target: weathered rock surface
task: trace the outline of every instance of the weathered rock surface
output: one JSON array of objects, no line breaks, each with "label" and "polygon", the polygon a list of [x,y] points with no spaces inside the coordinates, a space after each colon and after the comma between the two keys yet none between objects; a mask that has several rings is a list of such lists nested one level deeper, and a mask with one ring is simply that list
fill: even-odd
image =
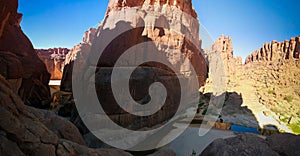
[{"label": "weathered rock surface", "polygon": [[149,156],[176,156],[176,153],[174,151],[166,149],[162,149],[152,154],[148,155]]},{"label": "weathered rock surface", "polygon": [[[178,83],[178,79],[175,73],[180,73],[183,77],[195,74],[200,85],[204,85],[207,74],[207,66],[201,50],[201,41],[198,36],[199,32],[199,21],[194,17],[197,17],[190,0],[157,2],[145,0],[133,1],[117,1],[111,0],[108,7],[107,13],[103,22],[97,29],[91,29],[86,32],[82,43],[74,47],[67,56],[61,86],[61,91],[72,92],[72,74],[76,76],[73,70],[84,72],[79,74],[86,75],[83,77],[76,77],[84,82],[89,82],[83,90],[87,89],[84,94],[90,95],[89,88],[96,85],[98,97],[107,114],[117,123],[122,126],[131,129],[138,129],[142,127],[151,127],[173,116],[177,109],[179,99],[180,95]],[[116,62],[125,51],[134,46],[149,41],[154,41],[151,45],[153,49],[144,47],[145,57],[154,50],[162,52],[166,61],[174,67],[177,71],[172,71],[164,65],[153,63],[146,63],[139,66],[132,75],[130,79],[130,91],[134,100],[146,104],[149,100],[148,93],[149,85],[156,81],[164,83],[167,88],[169,96],[163,110],[146,119],[129,114],[125,111],[116,105],[113,93],[111,89],[111,80],[110,78]],[[84,135],[89,132],[88,131],[78,116],[71,119]],[[132,67],[130,60],[122,62],[119,68],[126,70]],[[102,47],[108,37],[114,36],[119,33],[107,47]],[[95,79],[91,79],[90,75],[96,67],[97,69]],[[105,48],[100,59],[96,57],[102,48]],[[74,61],[81,65],[78,69],[73,69]],[[191,64],[197,73],[191,72]],[[121,33],[125,29],[129,30]],[[106,125],[98,125],[101,127]],[[130,58],[135,58],[135,55]]]},{"label": "weathered rock surface", "polygon": [[71,92],[72,90],[72,73],[74,62],[75,60],[83,64],[85,64],[87,56],[89,55],[92,43],[94,38],[95,38],[97,29],[93,28],[90,28],[89,30],[84,33],[83,40],[81,43],[73,47],[70,51],[66,56],[65,63],[63,71],[62,79],[60,89],[63,91]]},{"label": "weathered rock surface", "polygon": [[111,0],[109,3],[107,13],[106,12],[107,16],[110,12],[114,11],[119,10],[125,7],[140,7],[155,6],[154,10],[159,11],[167,7],[174,7],[178,8],[188,14],[195,18],[197,17],[197,13],[195,11],[192,7],[192,4],[190,0],[159,0],[161,1],[153,0]]},{"label": "weathered rock surface", "polygon": [[41,110],[24,105],[19,96],[15,94],[10,85],[5,79],[5,78],[0,75],[0,93],[1,97],[0,104],[0,141],[1,139],[0,148],[0,153],[6,155],[45,155],[43,154],[52,155],[131,155],[122,151],[113,149],[108,150],[90,149],[86,147],[83,139],[77,128],[70,122],[48,111]]},{"label": "weathered rock surface", "polygon": [[291,134],[276,134],[278,135],[274,135],[269,137],[268,136],[266,140],[271,148],[279,154],[282,155],[291,156],[295,156],[300,154],[300,148],[299,150],[300,142],[300,138],[299,134],[298,136]]},{"label": "weathered rock surface", "polygon": [[229,156],[239,155],[260,156],[266,156],[273,155],[275,156],[279,155],[294,156],[299,155],[300,150],[299,150],[300,140],[299,142],[300,136],[289,134],[278,134],[268,137],[264,140],[256,135],[246,133],[242,133],[237,136],[232,138],[222,139],[218,139],[211,143],[200,155],[203,156],[209,155],[210,156],[228,155]]},{"label": "weathered rock surface", "polygon": [[30,41],[20,28],[20,23],[22,19],[22,14],[17,13],[18,4],[18,0],[4,0],[0,2],[0,19],[1,23],[0,28],[0,73],[10,82],[13,87],[15,92],[19,94],[25,104],[41,108],[42,107],[48,107],[50,103],[50,91],[48,85],[50,75],[42,61],[38,57]]},{"label": "weathered rock surface", "polygon": [[61,80],[62,78],[63,70],[65,63],[66,56],[70,50],[66,48],[51,48],[49,49],[36,49],[36,51],[40,59],[44,62],[46,66],[48,71],[51,75],[50,79],[53,80]]},{"label": "weathered rock surface", "polygon": [[222,80],[224,81],[226,85],[233,81],[236,77],[236,73],[238,69],[242,66],[242,58],[240,57],[234,57],[233,52],[232,38],[222,35],[217,39],[213,45],[212,45],[210,50],[206,51],[206,55],[209,65],[209,69],[208,78],[205,86],[203,92],[211,92],[212,90],[212,81],[213,77],[223,77],[227,79]]},{"label": "weathered rock surface", "polygon": [[274,40],[270,43],[265,43],[260,49],[255,51],[250,55],[247,57],[245,62],[246,64],[248,63],[262,61],[276,61],[294,59],[299,59],[300,55],[300,36],[293,38],[290,39],[290,41],[286,40],[282,42],[277,42],[279,41]]}]

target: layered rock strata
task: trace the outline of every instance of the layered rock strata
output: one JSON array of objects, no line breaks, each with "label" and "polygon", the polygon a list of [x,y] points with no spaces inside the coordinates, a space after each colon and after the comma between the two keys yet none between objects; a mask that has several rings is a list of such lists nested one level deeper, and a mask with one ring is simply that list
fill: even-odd
[{"label": "layered rock strata", "polygon": [[267,43],[263,44],[261,48],[255,51],[247,57],[245,62],[246,64],[248,63],[262,61],[277,61],[293,59],[299,59],[300,55],[300,36],[297,37],[289,39],[291,40],[286,40],[282,42],[277,42],[279,41],[274,40],[270,43]]},{"label": "layered rock strata", "polygon": [[226,86],[229,82],[234,81],[236,73],[236,70],[238,70],[238,68],[242,66],[242,58],[240,57],[234,57],[233,52],[232,38],[222,35],[215,42],[211,47],[211,49],[207,52],[206,53],[207,59],[209,63],[209,75],[207,81],[206,87],[204,92],[208,92],[212,91],[211,84],[212,86],[212,78],[215,77],[223,77],[227,79],[222,80],[223,83],[223,80]]},{"label": "layered rock strata", "polygon": [[[173,116],[177,109],[180,101],[180,79],[188,79],[193,76],[196,78],[199,85],[194,87],[200,88],[205,82],[207,75],[207,65],[201,50],[201,41],[199,38],[199,21],[195,18],[197,15],[192,7],[191,0],[179,1],[164,1],[156,2],[148,0],[130,1],[117,1],[111,0],[105,18],[102,23],[98,28],[94,39],[85,50],[81,50],[80,56],[85,55],[82,59],[77,56],[71,59],[71,62],[79,61],[80,69],[68,68],[72,66],[65,65],[63,76],[61,90],[66,91],[72,91],[72,75],[82,80],[79,82],[89,82],[82,89],[87,96],[92,95],[90,88],[96,87],[97,94],[100,102],[107,115],[116,123],[124,127],[131,129],[137,129],[143,127],[150,127],[163,122]],[[150,100],[148,91],[151,84],[155,82],[161,82],[166,88],[168,95],[164,106],[160,111],[151,116],[143,117],[133,116],[118,106],[111,88],[111,77],[114,69],[130,70],[132,68],[136,68],[132,74],[129,83],[130,87],[129,92],[133,99],[139,103],[146,104]],[[147,62],[135,67],[133,61],[140,58],[147,58],[154,55],[157,51],[166,63],[176,69],[174,71],[163,63]],[[117,66],[115,66],[118,59],[129,49],[134,52],[141,51],[140,55],[131,54],[129,59],[123,61]],[[85,75],[82,77],[77,77],[73,70],[79,71],[79,75]],[[90,77],[96,67],[96,78]],[[138,49],[136,45],[147,44],[147,46],[143,46]],[[102,51],[100,58],[96,56]],[[120,81],[123,81],[122,76],[120,76]],[[176,74],[182,75],[178,78]],[[195,74],[191,69],[195,69]],[[70,56],[73,54],[71,49]],[[112,37],[112,41],[108,40]]]},{"label": "layered rock strata", "polygon": [[49,49],[36,49],[36,51],[40,59],[44,62],[46,66],[48,71],[51,75],[50,79],[53,80],[61,80],[62,78],[63,70],[65,63],[66,56],[70,50],[66,48],[51,48]]}]

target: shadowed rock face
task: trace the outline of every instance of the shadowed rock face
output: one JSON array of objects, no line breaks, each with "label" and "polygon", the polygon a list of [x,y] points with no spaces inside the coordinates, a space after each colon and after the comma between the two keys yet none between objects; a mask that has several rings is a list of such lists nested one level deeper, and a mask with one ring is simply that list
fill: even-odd
[{"label": "shadowed rock face", "polygon": [[209,156],[232,155],[254,155],[267,156],[272,155],[277,156],[281,155],[290,156],[295,156],[300,154],[299,146],[300,144],[300,136],[289,134],[276,134],[265,139],[263,139],[255,135],[246,133],[242,133],[232,138],[222,139],[218,139],[212,142],[200,155],[203,156]]},{"label": "shadowed rock face", "polygon": [[86,59],[90,52],[91,46],[94,39],[96,35],[96,31],[98,31],[94,28],[91,28],[85,32],[83,38],[82,42],[72,48],[66,56],[64,64],[64,67],[62,77],[61,85],[60,87],[62,91],[72,92],[72,72],[75,59],[76,61],[80,61],[81,64],[85,64],[86,63]]},{"label": "shadowed rock face", "polygon": [[286,60],[293,59],[299,59],[300,57],[300,36],[299,36],[295,38],[291,38],[288,42],[288,40],[282,41],[284,42],[279,42],[275,40],[274,40],[270,43],[263,44],[261,48],[255,51],[250,55],[247,57],[245,62],[246,64],[248,63],[260,61],[278,61],[288,59]]},{"label": "shadowed rock face", "polygon": [[[203,85],[206,78],[206,63],[201,53],[201,41],[198,36],[199,32],[199,21],[195,18],[197,14],[192,14],[195,12],[192,6],[191,0],[178,1],[172,0],[158,1],[146,0],[132,1],[128,0],[120,1],[111,0],[108,7],[107,15],[101,27],[99,27],[99,34],[96,38],[91,51],[96,51],[100,49],[101,41],[102,40],[101,35],[105,37],[105,33],[117,34],[121,29],[128,29],[133,28],[131,32],[124,32],[128,35],[121,34],[113,41],[102,55],[98,63],[98,67],[112,67],[120,55],[131,46],[148,41],[158,42],[156,44],[157,49],[165,54],[169,62],[181,72],[188,72],[189,68],[191,68],[186,62],[185,57],[190,61],[197,73],[200,85]],[[95,58],[90,58],[93,63]],[[128,64],[124,64],[124,66],[131,66]],[[150,52],[152,50],[146,49],[145,50]]]},{"label": "shadowed rock face", "polygon": [[51,75],[50,79],[53,80],[61,80],[62,78],[63,70],[65,63],[66,56],[70,50],[66,48],[54,48],[52,49],[36,49],[36,51],[40,59],[44,62],[46,66],[48,71]]},{"label": "shadowed rock face", "polygon": [[14,93],[10,84],[6,81],[4,77],[0,75],[0,93],[1,97],[0,104],[0,153],[3,155],[44,155],[46,154],[50,156],[77,155],[117,155],[128,156],[131,154],[115,149],[91,149],[85,146],[83,138],[76,127],[70,122],[56,115],[52,112],[44,110],[40,110],[29,106],[24,105],[19,96]]},{"label": "shadowed rock face", "polygon": [[[72,62],[77,61],[82,65],[80,71],[83,72],[82,82],[88,82],[83,90],[86,90],[85,94],[89,94],[90,88],[96,85],[97,93],[102,106],[115,122],[127,128],[138,129],[145,126],[150,127],[165,121],[175,114],[180,98],[180,85],[173,85],[178,83],[179,79],[175,73],[182,74],[183,78],[191,73],[191,68],[194,68],[196,73],[193,73],[197,78],[199,84],[198,88],[204,84],[207,76],[207,65],[201,50],[201,40],[199,37],[199,21],[194,17],[198,17],[192,7],[191,0],[177,1],[162,1],[158,2],[146,0],[132,1],[128,0],[124,1],[117,1],[111,0],[109,4],[107,14],[96,32],[90,30],[85,34],[95,34],[86,36],[94,36],[92,42],[86,43],[85,36],[83,42],[76,46],[68,54],[61,85],[61,91],[72,91],[72,72],[79,69],[73,69]],[[145,103],[149,102],[148,92],[150,84],[157,81],[161,82],[167,86],[168,94],[166,105],[162,111],[146,119],[140,118],[133,116],[118,107],[113,97],[110,78],[116,62],[123,53],[130,48],[134,49],[136,45],[148,42],[152,42],[151,48],[144,47],[142,51],[146,53],[142,57],[146,57],[154,51],[159,51],[163,55],[164,59],[176,69],[176,71],[172,71],[161,64],[150,62],[140,65],[131,76],[130,81],[130,92],[133,99],[138,102]],[[129,60],[121,63],[118,68],[126,70],[133,67]],[[116,35],[113,40],[105,48],[103,44],[110,37]],[[95,68],[97,68],[95,80],[89,77]],[[104,49],[100,58],[95,57],[103,47]],[[132,55],[132,59],[138,57]],[[124,29],[129,31],[122,32]]]},{"label": "shadowed rock face", "polygon": [[22,19],[22,14],[17,13],[18,4],[18,0],[2,0],[0,3],[0,22],[0,73],[10,82],[13,87],[15,92],[19,94],[25,104],[37,107],[48,107],[50,100],[50,93],[48,85],[50,74],[48,73],[44,63],[39,59],[30,41],[20,28],[20,23]]}]

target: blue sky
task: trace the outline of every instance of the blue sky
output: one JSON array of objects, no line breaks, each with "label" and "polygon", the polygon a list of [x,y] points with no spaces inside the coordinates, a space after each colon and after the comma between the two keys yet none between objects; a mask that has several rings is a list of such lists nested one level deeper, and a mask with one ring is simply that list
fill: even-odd
[{"label": "blue sky", "polygon": [[[193,0],[193,5],[197,12],[201,24],[207,30],[214,40],[222,34],[232,37],[233,41],[234,54],[244,58],[254,50],[258,49],[264,43],[273,40],[281,41],[300,35],[300,0],[208,0]],[[108,0],[23,0],[19,0],[19,12],[24,14],[21,25],[23,30],[30,39],[36,48],[65,47],[70,48],[79,43],[82,39],[83,34],[88,28],[97,26],[102,20],[106,11]]]}]

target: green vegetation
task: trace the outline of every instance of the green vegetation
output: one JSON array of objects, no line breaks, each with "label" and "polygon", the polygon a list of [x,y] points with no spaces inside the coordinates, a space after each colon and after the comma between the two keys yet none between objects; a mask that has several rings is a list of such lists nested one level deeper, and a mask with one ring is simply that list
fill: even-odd
[{"label": "green vegetation", "polygon": [[272,89],[270,89],[269,91],[268,89],[268,94],[272,94],[273,96],[275,93],[276,92]]},{"label": "green vegetation", "polygon": [[207,109],[205,109],[202,113],[202,115],[205,115],[207,111]]},{"label": "green vegetation", "polygon": [[202,101],[198,104],[198,107],[200,107],[204,105],[205,103],[206,102]]},{"label": "green vegetation", "polygon": [[294,100],[294,97],[291,95],[287,95],[289,96],[285,96],[284,99],[285,100],[290,103]]},{"label": "green vegetation", "polygon": [[290,124],[288,125],[295,134],[300,134],[300,122],[295,124]]},{"label": "green vegetation", "polygon": [[196,154],[195,150],[193,150],[191,155],[189,156],[196,156],[197,152]]},{"label": "green vegetation", "polygon": [[285,123],[288,123],[289,119],[288,117],[283,117],[279,120]]}]

